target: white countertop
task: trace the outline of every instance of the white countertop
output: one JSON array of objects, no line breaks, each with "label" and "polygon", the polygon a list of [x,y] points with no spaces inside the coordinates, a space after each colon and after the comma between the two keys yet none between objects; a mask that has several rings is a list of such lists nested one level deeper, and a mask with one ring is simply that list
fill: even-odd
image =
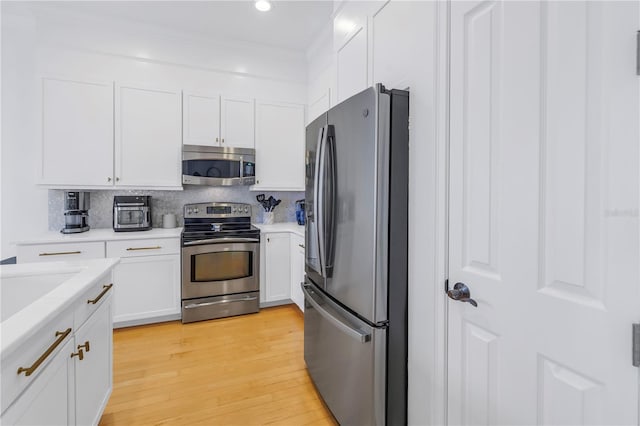
[{"label": "white countertop", "polygon": [[295,222],[284,222],[286,223],[263,224],[255,223],[254,225],[262,231],[260,232],[291,232],[303,237],[305,236],[305,226],[299,225]]},{"label": "white countertop", "polygon": [[[44,263],[29,263],[0,266],[0,286],[12,285],[11,279],[24,279],[30,277],[54,276],[58,274],[66,274],[71,275],[50,290],[2,321],[0,325],[0,334],[2,338],[0,344],[0,353],[3,358],[32,336],[45,324],[70,307],[81,294],[96,283],[118,263],[120,259],[107,258],[77,261],[50,262]],[[11,293],[10,289],[1,288],[4,297]]]},{"label": "white countertop", "polygon": [[39,235],[34,236],[30,238],[13,242],[15,245],[26,245],[56,243],[85,242],[104,241],[133,240],[163,238],[179,238],[182,231],[181,227],[167,229],[163,228],[155,228],[145,231],[119,232],[115,232],[110,228],[91,229],[87,232],[71,234],[63,234],[58,231],[49,231]]}]

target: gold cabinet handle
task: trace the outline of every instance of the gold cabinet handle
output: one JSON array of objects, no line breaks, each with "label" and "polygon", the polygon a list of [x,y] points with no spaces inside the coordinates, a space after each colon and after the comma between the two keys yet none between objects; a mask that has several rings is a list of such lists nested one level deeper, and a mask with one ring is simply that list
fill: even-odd
[{"label": "gold cabinet handle", "polygon": [[225,141],[224,137],[223,139],[222,137],[221,142],[224,143]]},{"label": "gold cabinet handle", "polygon": [[111,177],[107,177],[107,181],[110,182],[112,181],[112,178]]},{"label": "gold cabinet handle", "polygon": [[80,350],[76,353],[71,353],[71,356],[69,357],[73,358],[77,356],[81,362],[84,358],[84,354],[82,349],[78,349]]},{"label": "gold cabinet handle", "polygon": [[306,247],[302,244],[298,244],[299,247],[304,249]]},{"label": "gold cabinet handle", "polygon": [[39,256],[47,256],[66,255],[81,254],[81,251],[70,251],[66,252],[48,252],[40,253]]},{"label": "gold cabinet handle", "polygon": [[149,250],[155,250],[163,248],[160,246],[154,246],[152,247],[132,247],[125,249],[128,251]]},{"label": "gold cabinet handle", "polygon": [[[87,303],[90,304],[95,304],[112,288],[113,284],[111,283],[107,285],[103,285],[103,290],[95,299],[91,299],[87,300]],[[88,347],[87,350],[88,352]]]},{"label": "gold cabinet handle", "polygon": [[88,352],[90,351],[90,342],[88,341],[84,341],[86,342],[82,345],[78,345],[77,348],[78,350],[82,350],[84,348],[85,351]]},{"label": "gold cabinet handle", "polygon": [[17,373],[18,375],[24,372],[26,376],[30,376],[55,349],[58,345],[64,341],[67,336],[71,333],[72,329],[68,327],[64,332],[56,331],[55,335],[57,338],[56,340],[31,366],[27,368],[21,367],[18,368]]}]

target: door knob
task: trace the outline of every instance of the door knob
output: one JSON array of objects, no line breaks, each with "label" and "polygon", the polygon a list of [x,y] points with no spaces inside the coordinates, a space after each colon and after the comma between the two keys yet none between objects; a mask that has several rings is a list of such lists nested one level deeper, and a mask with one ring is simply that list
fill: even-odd
[{"label": "door knob", "polygon": [[448,297],[454,300],[463,302],[467,302],[477,308],[477,302],[473,299],[471,299],[470,295],[470,291],[467,285],[461,282],[457,282],[454,286],[455,287],[447,292]]}]

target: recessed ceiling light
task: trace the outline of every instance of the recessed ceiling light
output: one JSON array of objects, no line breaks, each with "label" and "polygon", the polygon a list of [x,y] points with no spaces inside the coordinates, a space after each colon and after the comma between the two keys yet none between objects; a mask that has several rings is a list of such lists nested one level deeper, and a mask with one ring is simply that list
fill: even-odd
[{"label": "recessed ceiling light", "polygon": [[257,0],[255,3],[255,7],[260,11],[265,12],[270,10],[271,9],[271,5],[270,1],[266,0]]}]

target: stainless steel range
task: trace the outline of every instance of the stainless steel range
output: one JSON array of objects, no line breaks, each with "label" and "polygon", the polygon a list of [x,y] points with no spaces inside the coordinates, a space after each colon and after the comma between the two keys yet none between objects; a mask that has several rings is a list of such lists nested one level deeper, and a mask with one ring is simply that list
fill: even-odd
[{"label": "stainless steel range", "polygon": [[199,203],[184,205],[184,229],[182,235],[182,323],[191,322],[257,312],[259,308],[259,282],[260,230],[251,225],[251,206],[246,204],[232,203]]}]

